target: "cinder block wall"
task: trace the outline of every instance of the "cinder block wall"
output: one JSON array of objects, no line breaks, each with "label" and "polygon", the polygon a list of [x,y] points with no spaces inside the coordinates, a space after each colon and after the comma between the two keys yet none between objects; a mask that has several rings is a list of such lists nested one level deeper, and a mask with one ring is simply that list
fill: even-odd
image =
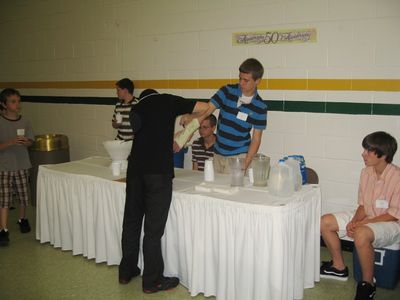
[{"label": "cinder block wall", "polygon": [[[318,172],[323,194],[323,211],[332,211],[356,205],[358,177],[363,164],[361,158],[361,140],[368,133],[378,130],[388,131],[400,141],[400,89],[399,85],[400,63],[399,53],[400,45],[400,1],[394,0],[217,0],[42,0],[24,1],[0,1],[0,37],[3,42],[0,51],[0,86],[17,86],[24,96],[71,96],[88,97],[88,104],[66,104],[35,102],[24,102],[23,113],[32,121],[36,134],[53,132],[67,134],[70,139],[71,159],[78,159],[92,155],[105,155],[101,142],[116,136],[110,124],[113,105],[90,105],[90,97],[114,97],[113,83],[96,89],[84,84],[78,88],[64,86],[59,82],[114,81],[126,76],[140,83],[135,93],[137,97],[142,88],[153,85],[162,92],[169,92],[192,98],[209,99],[217,89],[212,84],[213,80],[230,79],[234,82],[238,76],[238,66],[246,57],[257,57],[265,67],[265,80],[279,79],[280,87],[264,85],[260,91],[263,98],[282,105],[280,109],[270,109],[267,126],[260,151],[272,157],[273,162],[287,154],[304,154],[308,164]],[[244,46],[232,46],[232,32],[313,28],[317,29],[317,43]],[[184,80],[205,80],[210,80],[204,88],[187,84]],[[371,79],[359,91],[351,84],[359,80]],[[321,79],[324,83],[321,88],[309,86],[309,79]],[[378,114],[371,106],[384,103],[385,114]],[[44,84],[32,88],[31,82]],[[400,153],[394,162],[400,164]]]}]

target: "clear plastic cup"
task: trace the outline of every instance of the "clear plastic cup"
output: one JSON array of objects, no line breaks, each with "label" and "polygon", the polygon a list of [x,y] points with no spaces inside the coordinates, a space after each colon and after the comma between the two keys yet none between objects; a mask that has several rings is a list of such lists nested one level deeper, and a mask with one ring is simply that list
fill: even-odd
[{"label": "clear plastic cup", "polygon": [[243,158],[233,157],[235,158],[229,158],[230,172],[231,186],[243,186],[244,184],[244,165],[245,159]]}]

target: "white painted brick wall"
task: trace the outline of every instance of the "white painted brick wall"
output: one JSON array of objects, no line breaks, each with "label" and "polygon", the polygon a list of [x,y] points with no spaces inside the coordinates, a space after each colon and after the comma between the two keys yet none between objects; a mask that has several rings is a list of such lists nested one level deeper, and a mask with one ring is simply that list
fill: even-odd
[{"label": "white painted brick wall", "polygon": [[[301,1],[281,0],[108,0],[99,1],[38,0],[34,1],[0,1],[0,38],[7,42],[0,48],[0,81],[117,80],[125,76],[134,79],[188,79],[237,78],[239,63],[249,56],[257,57],[265,66],[265,78],[399,79],[400,70],[399,50],[400,46],[400,0],[305,0]],[[323,193],[323,211],[330,211],[350,207],[355,204],[359,172],[363,165],[361,158],[361,140],[369,132],[386,129],[400,141],[400,116],[347,115],[303,113],[269,112],[268,128],[264,134],[260,151],[270,155],[273,161],[287,154],[304,154],[307,161],[319,174]],[[91,155],[106,155],[101,142],[115,137],[115,131],[110,125],[113,106],[24,103],[23,113],[31,119],[36,133],[64,133],[69,136],[72,160]],[[399,104],[400,92],[298,91],[263,91],[259,93],[268,100],[314,101]],[[317,43],[311,44],[234,47],[230,39],[233,32],[297,28],[317,28]],[[21,89],[23,95],[86,96],[115,96],[115,90],[93,90]],[[194,90],[181,89],[165,91],[192,98],[208,98],[214,94],[215,90]],[[394,161],[400,164],[400,153]]]}]

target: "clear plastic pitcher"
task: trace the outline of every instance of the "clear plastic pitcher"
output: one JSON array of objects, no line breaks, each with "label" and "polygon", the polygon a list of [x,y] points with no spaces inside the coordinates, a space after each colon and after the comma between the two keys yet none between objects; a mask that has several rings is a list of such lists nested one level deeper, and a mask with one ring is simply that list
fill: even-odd
[{"label": "clear plastic pitcher", "polygon": [[244,165],[245,159],[243,158],[233,157],[235,158],[229,158],[230,174],[231,182],[231,186],[243,186],[244,182],[243,183],[244,177]]},{"label": "clear plastic pitcher", "polygon": [[272,195],[281,196],[291,196],[294,192],[294,188],[293,173],[292,168],[287,165],[284,160],[280,160],[277,164],[272,167],[268,181],[268,187],[269,191]]},{"label": "clear plastic pitcher", "polygon": [[258,153],[253,157],[252,163],[253,175],[254,182],[253,183],[254,186],[266,186],[267,184],[270,166],[270,158],[262,154]]},{"label": "clear plastic pitcher", "polygon": [[297,191],[301,189],[302,185],[302,177],[300,167],[300,162],[294,158],[292,157],[288,157],[288,158],[286,161],[287,165],[289,165],[293,170],[293,178],[295,187],[295,191]]}]

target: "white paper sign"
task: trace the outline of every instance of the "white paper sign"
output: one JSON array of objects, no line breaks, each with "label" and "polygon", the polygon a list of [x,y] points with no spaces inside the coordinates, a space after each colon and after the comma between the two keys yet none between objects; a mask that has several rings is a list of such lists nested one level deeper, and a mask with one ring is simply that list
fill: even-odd
[{"label": "white paper sign", "polygon": [[244,113],[239,111],[236,117],[238,118],[236,119],[239,119],[243,121],[246,121],[248,116],[248,114]]}]

